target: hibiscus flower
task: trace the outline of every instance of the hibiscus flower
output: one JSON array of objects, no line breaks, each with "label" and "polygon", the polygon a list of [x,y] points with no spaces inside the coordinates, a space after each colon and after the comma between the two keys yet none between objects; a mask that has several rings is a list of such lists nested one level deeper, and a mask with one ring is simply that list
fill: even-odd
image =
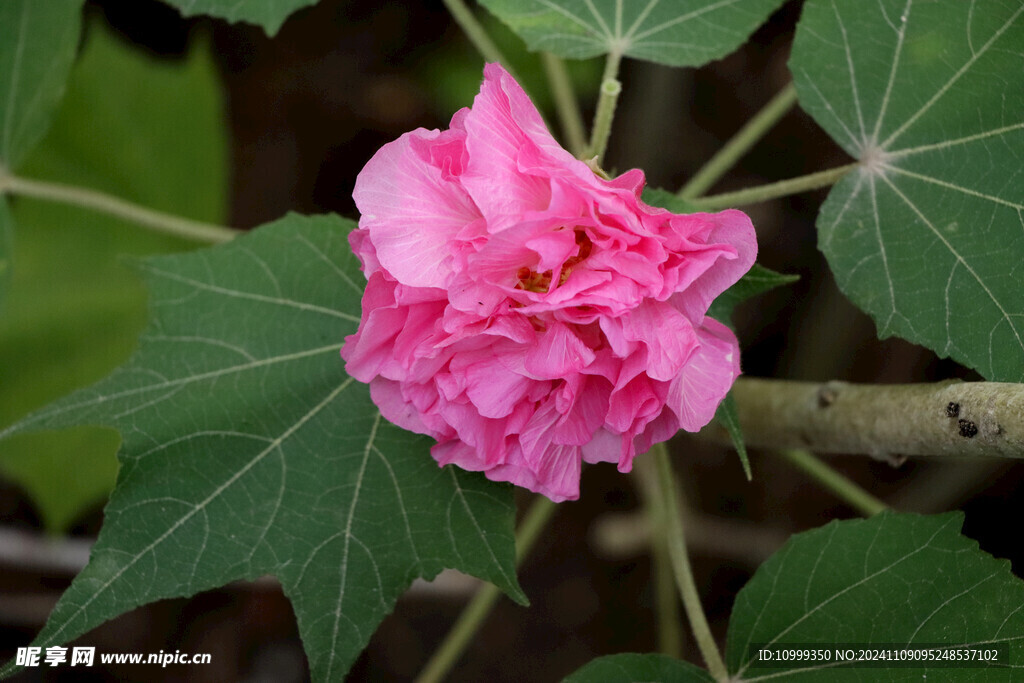
[{"label": "hibiscus flower", "polygon": [[372,398],[385,418],[404,428],[434,437],[433,458],[541,493],[557,502],[578,497],[581,463],[612,462],[629,472],[634,456],[682,429],[695,432],[708,423],[740,371],[738,342],[730,329],[705,315],[711,301],[748,271],[756,256],[755,234],[749,218],[738,210],[680,215],[645,204],[640,198],[645,180],[638,169],[607,181],[556,143],[521,86],[498,64],[488,64],[474,105],[455,114],[447,131],[417,129],[382,147],[359,174],[353,195],[362,217],[349,239],[367,278],[359,330],[347,338],[342,353],[349,375],[370,384]]}]

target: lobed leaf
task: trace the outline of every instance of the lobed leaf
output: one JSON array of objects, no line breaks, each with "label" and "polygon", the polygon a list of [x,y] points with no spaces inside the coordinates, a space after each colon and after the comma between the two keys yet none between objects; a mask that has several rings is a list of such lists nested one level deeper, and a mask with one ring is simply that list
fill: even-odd
[{"label": "lobed leaf", "polygon": [[105,512],[105,523],[88,564],[61,599],[35,644],[43,647],[64,642],[129,609],[161,598],[190,595],[235,580],[275,574],[293,604],[315,680],[339,680],[399,595],[417,575],[432,578],[444,567],[454,567],[496,583],[516,600],[526,602],[514,573],[512,488],[451,467],[440,469],[428,453],[430,439],[412,435],[382,420],[365,387],[346,376],[338,352],[344,337],[354,331],[359,319],[362,275],[346,240],[352,222],[333,216],[289,216],[224,245],[190,254],[152,258],[143,267],[152,289],[152,318],[137,354],[108,378],[55,403],[0,434],[96,422],[115,425],[123,437],[119,481]]},{"label": "lobed leaf", "polygon": [[233,23],[241,21],[261,26],[269,37],[273,37],[289,15],[302,8],[315,5],[319,0],[163,0],[176,8],[186,17],[205,15],[221,18]]},{"label": "lobed leaf", "polygon": [[[961,512],[929,516],[885,512],[864,520],[833,521],[821,528],[796,534],[761,566],[737,597],[728,629],[726,663],[733,681],[919,681],[923,680],[1008,681],[1020,679],[1014,672],[1024,667],[1024,583],[1010,572],[1010,564],[980,551],[976,543],[957,532],[964,518]],[[712,680],[707,671],[661,655],[620,654],[596,659],[566,679],[570,682],[659,680],[684,682]],[[881,649],[915,645],[987,649],[1001,648],[1002,658],[994,665],[949,666],[933,662],[920,666],[879,661],[867,666],[838,662],[833,653],[856,645]],[[826,650],[831,657],[814,661],[795,659],[767,667],[756,659],[757,648],[789,646]]]},{"label": "lobed leaf", "polygon": [[626,56],[674,66],[699,66],[734,51],[782,4],[782,0],[648,0],[641,2],[622,0],[480,0],[481,4],[500,18],[524,39],[532,51],[546,50],[565,58],[584,59],[615,51]]},{"label": "lobed leaf", "polygon": [[[975,542],[957,533],[964,517],[961,512],[930,516],[885,512],[865,520],[834,521],[823,527],[794,535],[781,550],[766,561],[737,596],[728,632],[727,665],[736,680],[757,680],[761,677],[785,680],[892,681],[949,680],[954,670],[958,680],[1013,680],[1012,670],[1024,667],[1024,583],[1010,573],[1010,564],[980,551]],[[854,668],[831,662],[795,662],[784,668],[764,667],[754,660],[757,645],[804,644],[835,648],[845,643],[892,645],[934,644],[981,648],[1004,645],[1009,655],[997,668],[945,668],[933,665],[914,668]]]},{"label": "lobed leaf", "polygon": [[[128,45],[100,20],[89,24],[85,45],[69,79],[67,92],[44,140],[26,157],[22,171],[29,177],[94,188],[145,205],[199,220],[222,222],[227,214],[227,143],[219,78],[208,42],[198,40],[183,61],[158,59]],[[123,262],[123,256],[183,250],[195,244],[161,235],[93,211],[20,197],[11,210],[18,227],[18,261],[13,265],[9,304],[0,321],[0,424],[4,426],[55,399],[99,379],[128,358],[145,323],[146,292],[136,273]],[[48,531],[61,532],[78,519],[84,509],[104,502],[116,479],[118,438],[108,430],[82,427],[71,433],[25,434],[0,446],[0,473],[26,490]]]},{"label": "lobed leaf", "polygon": [[972,367],[990,380],[1024,382],[1024,6],[1017,0],[974,2],[883,0],[862,3],[807,0],[798,28],[790,62],[801,106],[862,165],[833,188],[818,217],[819,246],[827,258],[842,291],[875,319],[881,337],[898,335]]}]

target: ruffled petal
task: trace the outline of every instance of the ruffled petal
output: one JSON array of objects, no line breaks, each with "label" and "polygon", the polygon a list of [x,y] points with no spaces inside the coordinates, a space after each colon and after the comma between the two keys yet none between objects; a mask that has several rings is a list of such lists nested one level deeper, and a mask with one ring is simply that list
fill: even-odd
[{"label": "ruffled petal", "polygon": [[738,344],[734,335],[728,327],[711,318],[706,318],[702,327],[697,330],[699,347],[691,357],[682,373],[671,383],[666,404],[678,417],[681,428],[691,432],[697,432],[711,421],[719,405],[740,373]]},{"label": "ruffled petal", "polygon": [[[360,227],[368,231],[376,251],[377,260],[395,279],[404,284],[421,287],[446,287],[452,271],[453,242],[458,234],[480,217],[480,212],[463,188],[451,179],[452,138],[437,131],[417,129],[382,147],[366,165],[357,177],[353,196],[361,214]],[[431,160],[431,146],[444,147],[439,157]],[[443,162],[442,168],[432,164],[439,159]]]}]

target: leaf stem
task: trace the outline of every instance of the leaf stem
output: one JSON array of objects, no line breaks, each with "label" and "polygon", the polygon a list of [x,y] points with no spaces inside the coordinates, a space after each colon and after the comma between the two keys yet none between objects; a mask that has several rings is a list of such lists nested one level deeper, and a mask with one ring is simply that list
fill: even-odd
[{"label": "leaf stem", "polygon": [[782,449],[777,452],[790,462],[810,476],[827,489],[868,517],[888,509],[887,505],[823,461],[808,451],[800,449]]},{"label": "leaf stem", "polygon": [[[500,589],[492,584],[488,583],[483,585],[467,605],[453,626],[416,679],[416,683],[439,683],[458,660],[501,594]],[[558,505],[541,495],[537,495],[525,515],[516,533],[516,563],[518,567],[528,554]]]},{"label": "leaf stem", "polygon": [[541,53],[542,62],[556,107],[557,114],[570,151],[579,158],[585,153],[587,145],[583,120],[568,72],[562,59],[546,51]]},{"label": "leaf stem", "polygon": [[724,145],[681,189],[677,195],[684,199],[692,199],[701,195],[711,187],[790,110],[797,100],[795,85],[791,83],[778,93]]},{"label": "leaf stem", "polygon": [[833,185],[847,173],[860,165],[857,161],[843,166],[743,190],[693,199],[691,203],[700,211],[713,211],[761,202]]},{"label": "leaf stem", "polygon": [[152,210],[97,191],[81,187],[24,178],[0,173],[0,195],[7,193],[62,203],[91,209],[118,217],[138,224],[154,231],[198,241],[216,243],[228,241],[243,232],[232,228],[187,219]]},{"label": "leaf stem", "polygon": [[515,77],[510,65],[500,50],[490,37],[482,25],[465,3],[461,0],[442,0],[453,18],[486,61],[500,63]]},{"label": "leaf stem", "polygon": [[687,553],[679,500],[680,494],[665,446],[662,442],[651,449],[657,462],[660,494],[665,511],[666,530],[668,551],[680,595],[698,646],[712,676],[716,681],[723,682],[729,680],[728,672],[711,631],[701,604]]},{"label": "leaf stem", "polygon": [[592,128],[590,146],[586,156],[590,159],[599,167],[602,162],[610,134],[616,106],[622,87],[617,77],[622,57],[621,52],[614,50],[608,54]]}]

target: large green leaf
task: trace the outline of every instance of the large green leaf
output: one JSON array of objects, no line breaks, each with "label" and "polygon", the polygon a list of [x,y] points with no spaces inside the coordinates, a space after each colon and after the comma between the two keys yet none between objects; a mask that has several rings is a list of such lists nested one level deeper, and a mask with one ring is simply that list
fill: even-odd
[{"label": "large green leaf", "polygon": [[899,335],[976,369],[989,380],[1024,381],[1024,5],[1018,0],[963,2],[884,0],[864,3],[809,0],[804,7],[790,62],[801,104],[862,166],[834,187],[818,218],[819,244],[834,271],[841,290],[875,319],[881,336]]},{"label": "large green leaf", "polygon": [[979,668],[849,668],[830,664],[798,662],[787,668],[768,668],[755,663],[755,645],[818,644],[827,648],[849,643],[889,645],[1005,646],[1008,656],[1000,664],[1020,669],[1024,662],[1024,584],[1010,573],[1009,561],[995,559],[979,550],[975,542],[957,533],[964,517],[961,512],[930,516],[884,513],[865,520],[834,521],[823,527],[793,536],[782,549],[765,562],[737,597],[728,632],[727,667],[738,681],[770,676],[784,680],[879,681],[951,680],[951,673],[959,680],[1014,680],[1009,671]]},{"label": "large green leaf", "polygon": [[230,22],[243,21],[261,26],[269,36],[274,36],[289,15],[302,8],[316,4],[320,0],[163,0],[167,3],[175,7],[185,16],[207,15],[224,19]]},{"label": "large green leaf", "polygon": [[234,580],[276,574],[292,602],[315,679],[338,680],[414,576],[432,577],[444,567],[455,567],[496,583],[517,600],[525,601],[514,574],[512,488],[452,467],[440,469],[427,451],[431,442],[382,421],[365,386],[346,376],[338,348],[359,321],[362,275],[345,238],[352,222],[332,216],[310,218],[292,215],[227,244],[186,255],[156,257],[144,263],[152,294],[152,319],[136,355],[103,382],[58,401],[6,432],[97,422],[115,425],[122,434],[121,469],[91,561],[62,598],[36,642],[42,646],[63,642],[126,610],[161,598],[188,595]]},{"label": "large green leaf", "polygon": [[[726,663],[733,681],[779,680],[864,682],[941,680],[972,681],[1019,681],[1015,672],[1024,667],[1024,584],[1010,572],[1010,563],[981,552],[975,542],[957,533],[964,519],[961,512],[930,516],[885,512],[865,520],[834,521],[820,528],[794,535],[787,544],[764,563],[737,596],[728,631]],[[593,681],[712,681],[706,671],[661,655],[624,654],[596,659],[565,680],[574,683]],[[871,667],[838,663],[834,651],[857,646],[882,649],[910,646],[1001,650],[998,665],[949,668],[941,663],[917,667],[876,662]],[[789,661],[768,667],[756,660],[759,648],[784,648],[789,644],[799,649],[826,650],[829,661]]]},{"label": "large green leaf", "polygon": [[76,52],[80,30],[82,0],[3,0],[0,4],[0,168],[16,169],[32,146],[45,134],[65,88],[65,83]]},{"label": "large green leaf", "polygon": [[[24,162],[25,176],[92,187],[145,205],[218,223],[226,217],[227,149],[220,84],[208,43],[195,44],[185,61],[158,60],[121,42],[103,23],[90,24],[84,51],[69,80],[67,94],[46,137]],[[145,290],[138,278],[119,256],[177,250],[194,245],[86,210],[24,198],[15,198],[18,257],[13,268],[9,306],[0,320],[0,425],[5,425],[72,390],[98,380],[128,357],[145,322]],[[100,504],[112,488],[116,474],[117,437],[104,430],[82,428],[70,434],[25,435],[0,445],[0,474],[21,485],[32,498],[47,529],[56,532],[66,529],[86,507]]]},{"label": "large green leaf", "polygon": [[624,653],[597,658],[564,679],[564,683],[634,683],[638,681],[657,681],[661,683],[710,683],[715,680],[708,672],[690,663],[674,659],[665,655]]},{"label": "large green leaf", "polygon": [[626,56],[676,66],[698,66],[725,55],[739,47],[758,26],[781,4],[780,0],[479,0],[482,4],[520,34],[532,50],[547,50],[563,57],[582,59],[616,51]]}]

